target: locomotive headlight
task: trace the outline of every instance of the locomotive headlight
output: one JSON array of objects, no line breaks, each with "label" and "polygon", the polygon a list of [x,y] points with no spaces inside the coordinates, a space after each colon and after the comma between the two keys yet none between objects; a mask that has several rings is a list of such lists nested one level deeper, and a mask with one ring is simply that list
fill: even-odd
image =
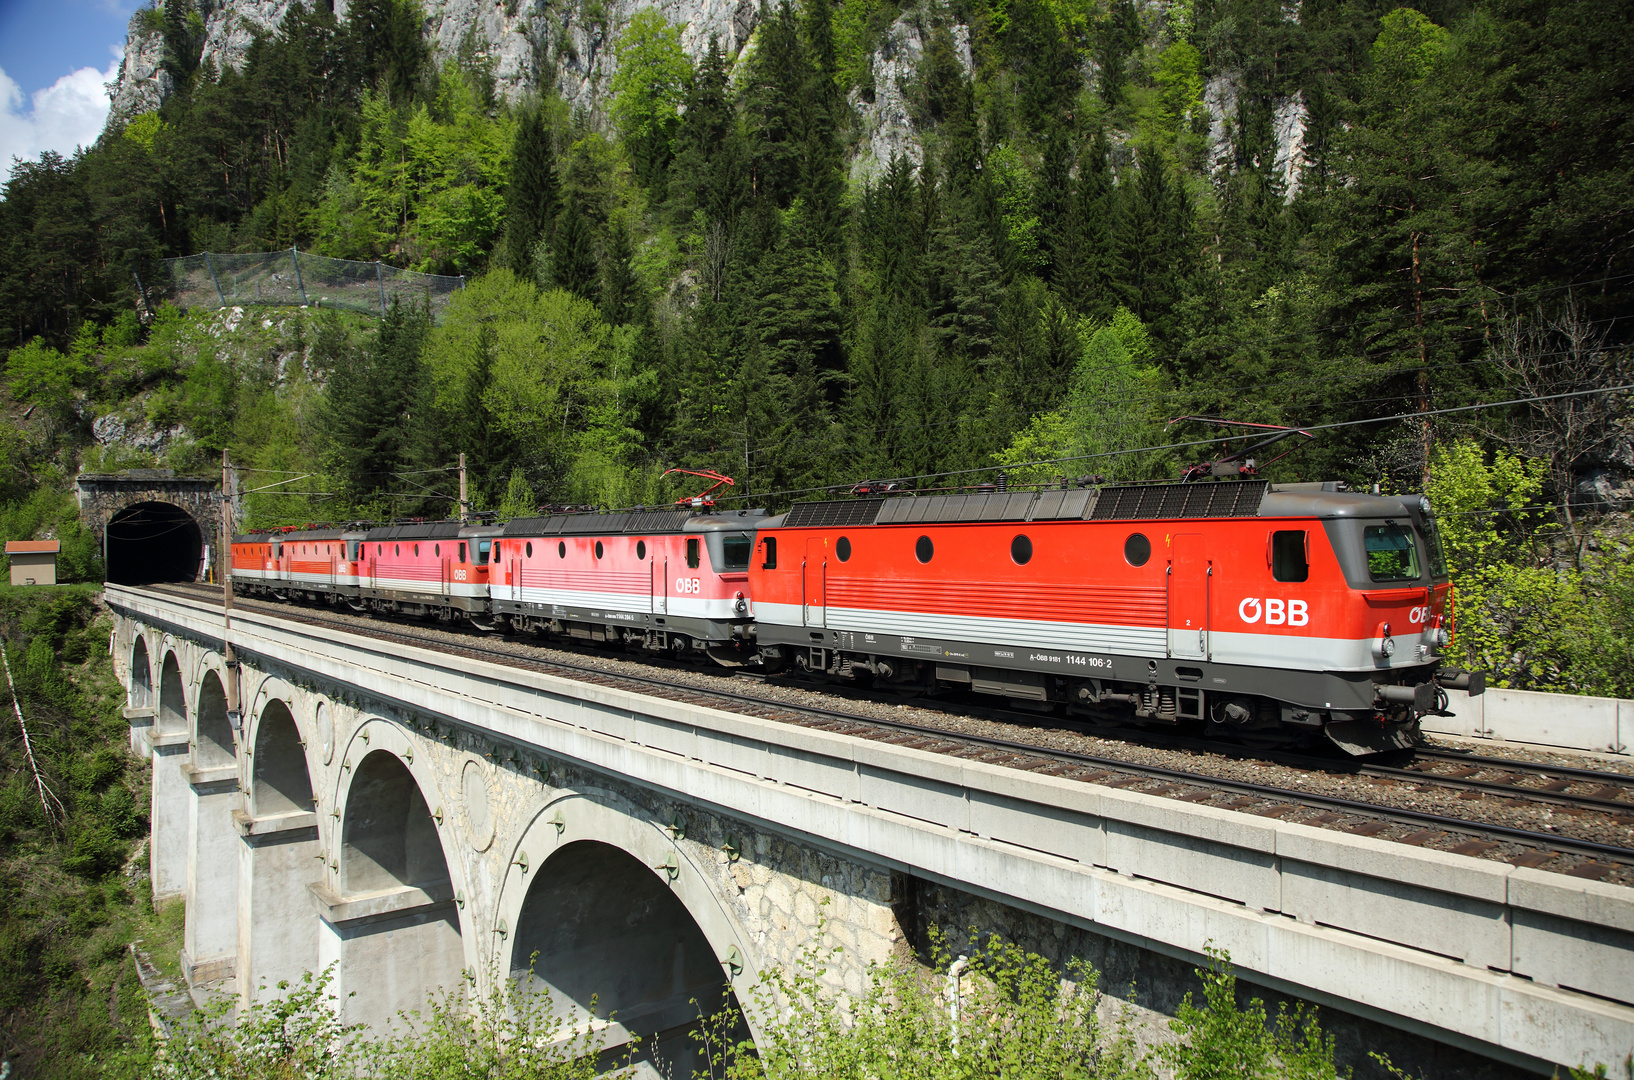
[{"label": "locomotive headlight", "polygon": [[1439,647],[1444,647],[1448,645],[1450,641],[1450,633],[1444,628],[1436,628],[1433,632],[1433,639],[1435,644]]},{"label": "locomotive headlight", "polygon": [[1385,657],[1393,656],[1396,647],[1394,639],[1390,637],[1383,638],[1381,646],[1381,651]]},{"label": "locomotive headlight", "polygon": [[1431,511],[1431,504],[1427,496],[1421,496],[1419,502],[1419,507],[1422,513],[1428,515]]},{"label": "locomotive headlight", "polygon": [[740,591],[735,594],[734,610],[739,614],[743,614],[747,612],[748,605],[743,593]]}]

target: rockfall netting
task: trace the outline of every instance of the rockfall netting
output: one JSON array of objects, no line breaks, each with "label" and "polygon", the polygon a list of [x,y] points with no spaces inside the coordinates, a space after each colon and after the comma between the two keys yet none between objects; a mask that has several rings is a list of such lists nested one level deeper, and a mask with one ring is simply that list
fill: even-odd
[{"label": "rockfall netting", "polygon": [[204,254],[157,261],[152,270],[137,276],[139,290],[150,309],[166,301],[185,309],[204,309],[261,304],[338,308],[384,315],[394,300],[426,304],[435,318],[454,293],[464,286],[464,277],[423,274],[380,263],[335,259],[292,250],[247,254]]}]

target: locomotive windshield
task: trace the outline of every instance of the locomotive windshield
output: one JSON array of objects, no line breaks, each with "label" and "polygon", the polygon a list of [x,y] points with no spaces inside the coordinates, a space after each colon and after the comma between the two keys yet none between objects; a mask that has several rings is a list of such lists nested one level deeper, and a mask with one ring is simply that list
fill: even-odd
[{"label": "locomotive windshield", "polygon": [[1446,558],[1439,529],[1433,514],[1426,512],[1423,516],[1423,530],[1430,574],[1434,578],[1442,578],[1447,576]]},{"label": "locomotive windshield", "polygon": [[1415,580],[1421,576],[1420,559],[1414,534],[1411,528],[1387,521],[1384,525],[1365,527],[1364,544],[1370,576],[1374,582]]},{"label": "locomotive windshield", "polygon": [[749,564],[753,543],[751,536],[747,533],[724,534],[722,544],[724,569],[731,570],[746,569]]}]

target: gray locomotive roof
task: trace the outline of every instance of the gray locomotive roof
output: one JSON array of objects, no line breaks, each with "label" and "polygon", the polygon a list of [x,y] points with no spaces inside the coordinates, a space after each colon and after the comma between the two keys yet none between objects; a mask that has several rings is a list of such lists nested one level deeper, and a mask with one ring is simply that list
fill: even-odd
[{"label": "gray locomotive roof", "polygon": [[1349,518],[1379,518],[1401,514],[1411,514],[1418,506],[1420,495],[1379,496],[1357,492],[1331,490],[1331,485],[1281,485],[1273,486],[1263,501],[1259,517],[1304,517],[1326,519]]},{"label": "gray locomotive roof", "polygon": [[348,534],[347,530],[336,528],[328,529],[301,530],[284,534],[279,538],[287,542],[296,541],[301,542],[308,541],[341,539],[348,535],[355,537],[362,536],[361,532],[352,532]]},{"label": "gray locomotive roof", "polygon": [[765,517],[762,509],[697,514],[691,508],[667,508],[608,513],[561,514],[515,519],[504,525],[503,535],[528,537],[553,536],[672,533],[680,531],[695,532],[754,527]]},{"label": "gray locomotive roof", "polygon": [[1166,520],[1259,517],[1379,517],[1403,512],[1416,503],[1418,496],[1384,497],[1342,491],[1339,484],[1272,485],[1260,480],[1118,485],[1034,491],[988,491],[939,495],[863,498],[797,503],[786,515],[757,522],[760,528],[829,528],[910,523],[1021,522],[1076,520]]},{"label": "gray locomotive roof", "polygon": [[462,525],[457,520],[376,527],[368,530],[365,538],[370,541],[439,539],[459,536]]}]

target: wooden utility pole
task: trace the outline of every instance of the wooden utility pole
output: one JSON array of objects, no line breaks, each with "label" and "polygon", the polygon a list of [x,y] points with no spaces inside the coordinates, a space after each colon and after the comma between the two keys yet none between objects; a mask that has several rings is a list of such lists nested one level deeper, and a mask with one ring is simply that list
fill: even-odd
[{"label": "wooden utility pole", "polygon": [[458,516],[462,524],[468,521],[469,516],[467,490],[467,470],[465,453],[461,452],[458,457],[459,487],[459,505]]},{"label": "wooden utility pole", "polygon": [[231,640],[232,585],[231,572],[232,522],[231,471],[228,451],[224,448],[222,456],[221,509],[221,526],[219,544],[219,572],[217,576],[222,588],[223,624],[223,654],[227,671],[226,692],[229,721],[236,730],[240,725],[241,719],[239,694],[238,666]]}]

